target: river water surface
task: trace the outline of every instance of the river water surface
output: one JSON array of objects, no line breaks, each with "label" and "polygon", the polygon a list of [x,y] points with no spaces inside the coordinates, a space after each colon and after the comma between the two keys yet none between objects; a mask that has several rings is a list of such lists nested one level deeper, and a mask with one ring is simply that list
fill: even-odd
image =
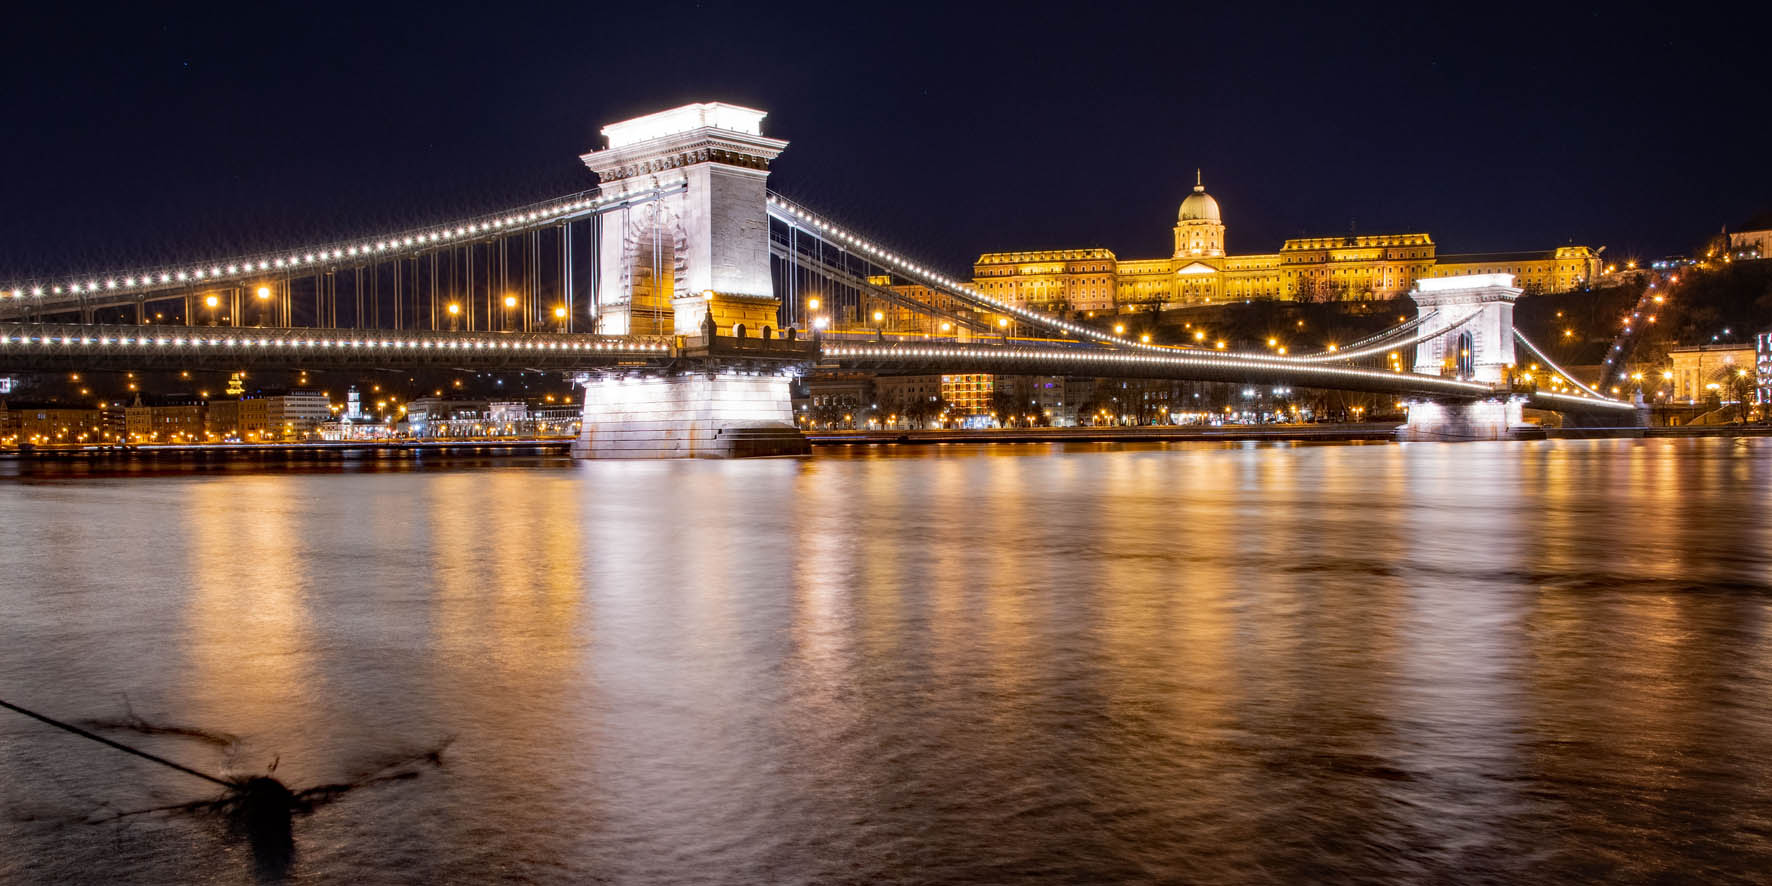
[{"label": "river water surface", "polygon": [[0,482],[0,696],[213,772],[274,774],[293,788],[410,773],[353,790],[293,821],[294,859],[266,860],[222,817],[188,812],[115,814],[216,796],[212,786],[0,710],[0,882],[475,882],[610,883],[1413,882],[1765,880],[1772,862],[1772,441],[1714,439],[1326,446],[1078,445],[825,450],[812,459],[717,462],[373,462],[298,469],[9,466]]}]

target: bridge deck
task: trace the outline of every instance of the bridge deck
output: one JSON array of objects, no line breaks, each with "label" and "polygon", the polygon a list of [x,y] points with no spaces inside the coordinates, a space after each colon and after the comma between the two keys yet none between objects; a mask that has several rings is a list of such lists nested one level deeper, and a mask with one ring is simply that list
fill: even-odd
[{"label": "bridge deck", "polygon": [[1444,399],[1475,399],[1527,393],[1530,406],[1564,412],[1627,416],[1633,407],[1618,401],[1529,392],[1442,377],[1364,369],[1283,358],[1194,351],[1131,351],[1081,347],[928,343],[867,343],[716,337],[711,341],[670,336],[607,336],[567,333],[472,333],[266,328],[123,326],[73,324],[0,324],[0,371],[33,371],[184,368],[246,369],[251,368],[328,369],[433,367],[473,370],[587,371],[637,369],[703,368],[712,363],[748,362],[775,366],[817,364],[825,367],[894,373],[990,372],[1007,374],[1178,379],[1239,384],[1276,384]]}]

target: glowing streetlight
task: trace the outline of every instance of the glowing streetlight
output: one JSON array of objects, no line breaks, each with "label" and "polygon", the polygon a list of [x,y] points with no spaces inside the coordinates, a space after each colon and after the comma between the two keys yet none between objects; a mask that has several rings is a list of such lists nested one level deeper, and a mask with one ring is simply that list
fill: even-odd
[{"label": "glowing streetlight", "polygon": [[567,312],[565,307],[561,306],[557,306],[554,310],[554,316],[558,319],[562,319],[566,317]]},{"label": "glowing streetlight", "polygon": [[515,308],[517,305],[517,298],[513,295],[508,295],[504,297],[503,302],[504,306],[508,309]]},{"label": "glowing streetlight", "polygon": [[269,287],[265,286],[259,286],[256,291],[256,297],[260,300],[268,300],[271,296],[271,291]]},{"label": "glowing streetlight", "polygon": [[813,310],[815,311],[819,309],[821,305],[821,300],[817,297],[810,297],[807,301],[807,306],[809,310]]},{"label": "glowing streetlight", "polygon": [[458,303],[451,303],[446,306],[447,313],[452,316],[460,315],[461,307]]},{"label": "glowing streetlight", "polygon": [[205,303],[208,307],[213,308],[217,307],[219,305],[219,301],[218,297],[214,295],[211,295],[205,298]]}]

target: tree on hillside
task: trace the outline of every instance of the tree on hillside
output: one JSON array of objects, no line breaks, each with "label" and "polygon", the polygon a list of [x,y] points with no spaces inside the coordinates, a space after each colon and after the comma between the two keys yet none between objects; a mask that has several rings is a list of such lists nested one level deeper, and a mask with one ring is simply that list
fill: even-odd
[{"label": "tree on hillside", "polygon": [[1749,420],[1753,409],[1757,380],[1753,372],[1744,368],[1721,367],[1712,374],[1712,381],[1718,385],[1732,403],[1736,421],[1745,422]]}]

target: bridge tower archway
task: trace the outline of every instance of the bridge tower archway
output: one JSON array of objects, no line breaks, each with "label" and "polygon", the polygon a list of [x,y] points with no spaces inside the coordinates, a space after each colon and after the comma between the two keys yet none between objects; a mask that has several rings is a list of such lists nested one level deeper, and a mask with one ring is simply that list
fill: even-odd
[{"label": "bridge tower archway", "polygon": [[673,334],[675,330],[675,300],[684,290],[688,249],[687,236],[682,225],[665,203],[653,202],[623,211],[621,255],[614,281],[616,287],[610,298],[600,300],[599,329],[608,334]]},{"label": "bridge tower archway", "polygon": [[1462,380],[1468,380],[1474,377],[1474,340],[1469,330],[1463,330],[1458,333],[1453,346],[1455,350],[1453,359],[1456,377]]}]

